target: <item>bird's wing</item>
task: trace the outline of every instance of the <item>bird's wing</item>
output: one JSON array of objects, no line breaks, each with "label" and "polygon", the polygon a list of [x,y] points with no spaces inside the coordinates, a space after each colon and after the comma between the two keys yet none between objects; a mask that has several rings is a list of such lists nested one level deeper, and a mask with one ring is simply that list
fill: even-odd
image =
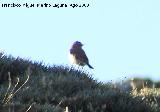
[{"label": "bird's wing", "polygon": [[88,65],[88,58],[85,53],[83,49],[79,49],[78,51],[77,49],[77,53],[76,58],[82,61],[83,62],[87,63]]}]

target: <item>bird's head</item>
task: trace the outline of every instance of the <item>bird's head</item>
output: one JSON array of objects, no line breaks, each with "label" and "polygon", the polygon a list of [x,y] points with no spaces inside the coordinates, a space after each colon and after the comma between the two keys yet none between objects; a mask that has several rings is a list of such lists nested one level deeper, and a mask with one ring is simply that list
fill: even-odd
[{"label": "bird's head", "polygon": [[81,42],[77,41],[75,41],[72,46],[74,48],[81,48],[83,45]]}]

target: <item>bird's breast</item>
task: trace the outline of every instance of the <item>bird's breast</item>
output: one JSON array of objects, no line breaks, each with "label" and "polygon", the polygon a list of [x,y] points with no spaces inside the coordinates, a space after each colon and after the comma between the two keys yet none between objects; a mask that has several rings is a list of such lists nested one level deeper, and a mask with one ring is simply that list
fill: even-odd
[{"label": "bird's breast", "polygon": [[69,61],[73,64],[77,64],[77,62],[75,56],[73,54],[69,54]]},{"label": "bird's breast", "polygon": [[86,64],[82,61],[76,58],[77,57],[73,54],[69,54],[69,59],[72,65],[73,64],[77,64],[83,66]]}]

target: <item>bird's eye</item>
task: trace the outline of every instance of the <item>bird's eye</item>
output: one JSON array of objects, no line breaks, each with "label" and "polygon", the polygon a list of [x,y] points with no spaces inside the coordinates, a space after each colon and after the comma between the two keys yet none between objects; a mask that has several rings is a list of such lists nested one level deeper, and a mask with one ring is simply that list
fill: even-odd
[{"label": "bird's eye", "polygon": [[75,44],[78,45],[82,45],[82,43],[78,41],[76,41]]}]

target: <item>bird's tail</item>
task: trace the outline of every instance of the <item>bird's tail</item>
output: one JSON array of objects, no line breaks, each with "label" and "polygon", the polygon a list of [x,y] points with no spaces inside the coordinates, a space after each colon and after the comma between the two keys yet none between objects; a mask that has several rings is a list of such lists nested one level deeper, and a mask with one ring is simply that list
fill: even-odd
[{"label": "bird's tail", "polygon": [[89,63],[87,64],[89,68],[94,69]]}]

